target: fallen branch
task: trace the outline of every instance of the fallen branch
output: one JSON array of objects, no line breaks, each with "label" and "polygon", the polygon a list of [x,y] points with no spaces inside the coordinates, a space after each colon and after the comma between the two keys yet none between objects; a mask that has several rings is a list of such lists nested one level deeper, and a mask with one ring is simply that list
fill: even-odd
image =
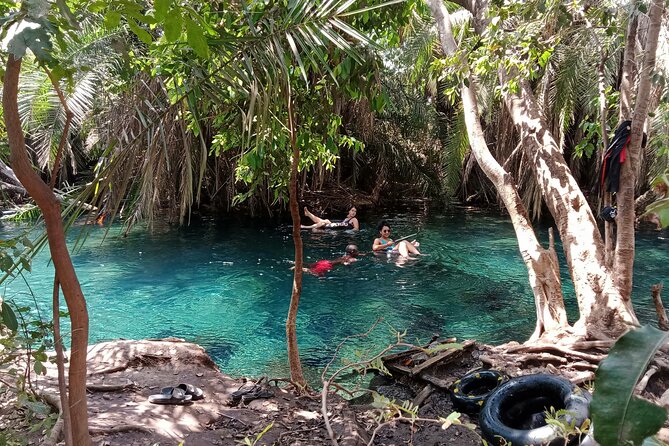
[{"label": "fallen branch", "polygon": [[93,392],[114,392],[136,387],[136,383],[131,381],[123,384],[110,385],[100,384],[87,384],[86,387],[87,390]]},{"label": "fallen branch", "polygon": [[89,427],[89,433],[92,435],[104,435],[116,433],[121,433],[128,432],[137,431],[150,434],[154,432],[153,430],[142,425],[136,424],[127,424],[123,425],[119,425],[111,427],[104,428],[94,427]]},{"label": "fallen branch", "polygon": [[217,412],[218,415],[225,417],[234,421],[236,421],[244,425],[244,426],[248,426],[248,424],[240,419],[237,418],[222,412]]}]

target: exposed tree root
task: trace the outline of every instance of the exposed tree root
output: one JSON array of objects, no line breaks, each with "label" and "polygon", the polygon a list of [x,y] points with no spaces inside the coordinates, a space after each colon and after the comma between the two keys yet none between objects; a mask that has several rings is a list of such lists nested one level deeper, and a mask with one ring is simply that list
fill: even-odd
[{"label": "exposed tree root", "polygon": [[658,368],[654,366],[650,366],[643,377],[639,382],[635,388],[635,393],[639,394],[643,392],[645,389],[650,379],[658,370]]},{"label": "exposed tree root", "polygon": [[651,285],[651,291],[654,304],[655,304],[656,312],[658,316],[658,327],[662,330],[669,331],[669,319],[661,299],[661,292],[663,288],[663,283]]},{"label": "exposed tree root", "polygon": [[112,392],[121,391],[126,389],[130,389],[136,387],[136,383],[131,381],[123,384],[112,385],[98,384],[87,384],[86,389],[92,392]]},{"label": "exposed tree root", "polygon": [[90,427],[89,425],[89,433],[92,435],[106,435],[110,434],[127,432],[136,431],[147,433],[153,433],[153,430],[142,425],[136,424],[126,424],[124,425],[119,425],[111,427],[102,428]]},{"label": "exposed tree root", "polygon": [[531,345],[529,346],[523,345],[506,348],[506,353],[526,352],[531,353],[541,353],[547,351],[556,351],[560,353],[582,359],[592,363],[597,364],[606,357],[606,355],[598,354],[591,354],[582,352],[558,345]]}]

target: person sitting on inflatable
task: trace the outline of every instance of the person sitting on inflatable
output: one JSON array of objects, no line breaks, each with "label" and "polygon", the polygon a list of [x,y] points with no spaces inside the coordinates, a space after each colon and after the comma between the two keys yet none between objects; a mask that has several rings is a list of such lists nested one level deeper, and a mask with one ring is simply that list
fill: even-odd
[{"label": "person sitting on inflatable", "polygon": [[314,230],[325,229],[351,229],[356,231],[359,230],[359,223],[356,217],[357,211],[355,207],[351,207],[345,219],[339,222],[333,222],[330,220],[321,218],[311,213],[305,205],[303,213],[315,223],[311,225],[301,225],[301,229],[310,229]]},{"label": "person sitting on inflatable", "polygon": [[419,243],[415,240],[411,242],[404,240],[393,241],[390,237],[391,230],[389,225],[385,220],[380,222],[377,228],[381,237],[374,239],[372,250],[375,252],[385,251],[393,253],[398,253],[403,257],[409,257],[409,254],[413,254],[420,255],[421,253],[418,249]]},{"label": "person sitting on inflatable", "polygon": [[303,269],[304,271],[320,277],[334,268],[334,266],[339,264],[348,265],[356,261],[359,254],[358,248],[355,244],[351,244],[346,247],[344,256],[331,260],[320,260],[308,267]]}]

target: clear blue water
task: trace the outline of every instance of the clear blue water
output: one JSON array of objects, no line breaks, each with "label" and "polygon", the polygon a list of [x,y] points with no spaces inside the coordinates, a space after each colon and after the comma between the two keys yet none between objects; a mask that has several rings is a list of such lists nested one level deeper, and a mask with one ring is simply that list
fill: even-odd
[{"label": "clear blue water", "polygon": [[[133,339],[175,336],[203,345],[226,374],[287,376],[285,341],[285,322],[292,286],[293,241],[290,226],[228,221],[202,221],[183,228],[158,224],[152,232],[137,229],[124,238],[119,227],[111,230],[104,241],[105,229],[91,226],[86,244],[72,255],[90,312],[91,342],[120,338]],[[443,212],[393,215],[391,220],[394,238],[418,231],[422,251],[428,255],[401,265],[384,255],[366,255],[353,265],[338,267],[322,279],[305,274],[298,318],[298,340],[307,376],[314,378],[344,337],[365,332],[380,317],[384,318],[371,336],[344,347],[344,355],[350,358],[360,349],[377,350],[394,340],[393,330],[406,331],[408,341],[423,342],[435,334],[469,338],[491,343],[525,339],[533,332],[535,312],[526,270],[520,258],[512,226],[506,218],[481,210],[451,209]],[[638,234],[634,299],[640,320],[654,323],[655,318],[649,290],[651,285],[669,278],[669,233],[649,231]],[[369,251],[376,234],[374,222],[389,215],[360,215],[363,226],[360,232],[315,233],[303,231],[305,262],[339,257],[348,243],[357,243],[363,251]],[[44,252],[33,262],[33,272],[25,276],[44,314],[50,314],[53,270]],[[34,306],[22,278],[3,283],[5,297]],[[563,285],[572,322],[576,316],[573,292],[563,264]],[[12,234],[17,229],[4,222],[0,235]],[[73,242],[81,228],[74,228],[69,237]],[[545,227],[538,230],[541,237],[547,239]]]}]

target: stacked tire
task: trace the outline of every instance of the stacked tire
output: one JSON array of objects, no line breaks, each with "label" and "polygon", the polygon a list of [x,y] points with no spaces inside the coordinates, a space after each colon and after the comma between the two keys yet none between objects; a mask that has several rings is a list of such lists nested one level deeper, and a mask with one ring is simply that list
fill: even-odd
[{"label": "stacked tire", "polygon": [[[479,424],[484,438],[494,445],[561,446],[566,443],[560,427],[546,422],[544,413],[551,408],[558,410],[565,409],[565,415],[558,418],[567,425],[581,426],[589,416],[590,393],[582,390],[566,379],[546,374],[536,374],[514,378],[502,384],[489,394],[479,415]],[[566,444],[573,445],[580,444],[581,438],[574,436]]]},{"label": "stacked tire", "polygon": [[493,370],[480,370],[469,373],[455,382],[450,389],[451,400],[457,410],[470,414],[475,414],[479,413],[489,395],[501,384],[506,380],[505,376],[500,372]]}]

